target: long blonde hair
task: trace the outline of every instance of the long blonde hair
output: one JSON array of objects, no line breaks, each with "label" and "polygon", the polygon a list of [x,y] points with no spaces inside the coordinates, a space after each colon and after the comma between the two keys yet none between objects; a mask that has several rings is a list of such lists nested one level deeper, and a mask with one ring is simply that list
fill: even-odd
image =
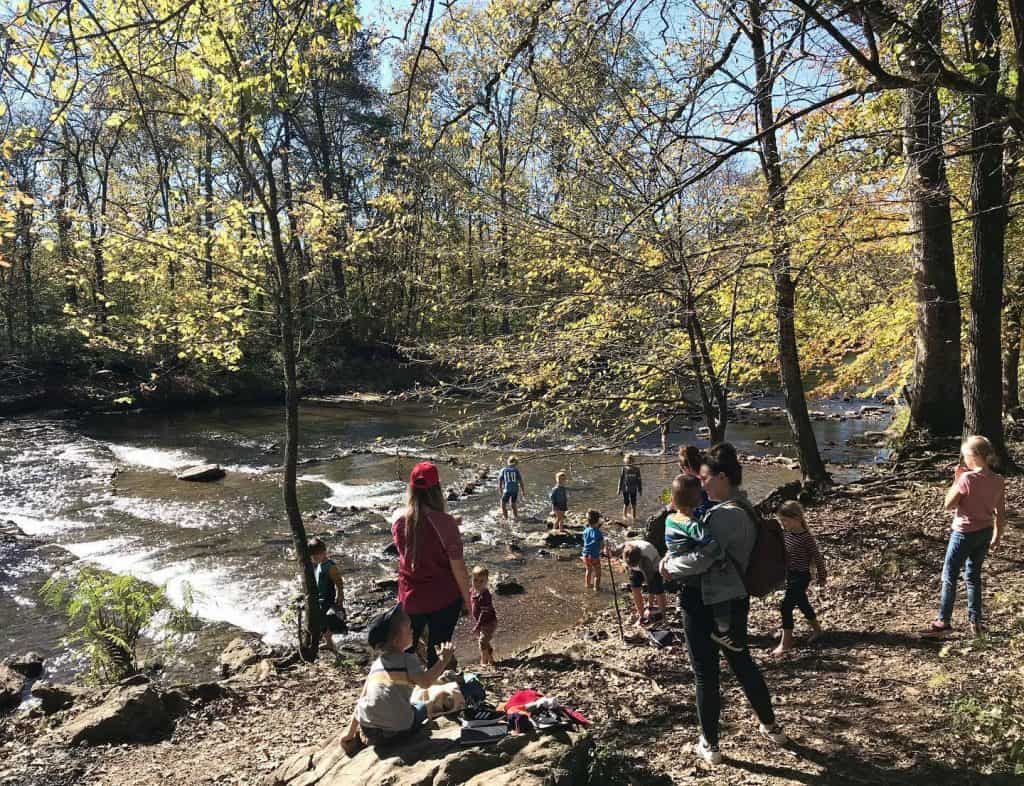
[{"label": "long blonde hair", "polygon": [[418,535],[421,521],[421,508],[426,507],[429,511],[446,512],[445,498],[440,485],[436,485],[425,489],[415,487],[409,483],[407,495],[404,530],[406,555],[410,570],[415,569],[418,552],[419,539]]},{"label": "long blonde hair", "polygon": [[971,435],[964,440],[961,447],[961,453],[965,452],[969,452],[982,459],[988,469],[993,469],[998,460],[994,447],[988,438],[980,435]]}]

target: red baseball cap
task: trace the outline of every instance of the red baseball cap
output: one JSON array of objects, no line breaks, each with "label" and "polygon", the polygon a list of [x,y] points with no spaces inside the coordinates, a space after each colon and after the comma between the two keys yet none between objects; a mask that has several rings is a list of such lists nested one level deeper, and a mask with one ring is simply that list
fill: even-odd
[{"label": "red baseball cap", "polygon": [[436,465],[428,461],[417,463],[412,470],[410,477],[410,485],[416,488],[425,489],[440,485],[439,473]]}]

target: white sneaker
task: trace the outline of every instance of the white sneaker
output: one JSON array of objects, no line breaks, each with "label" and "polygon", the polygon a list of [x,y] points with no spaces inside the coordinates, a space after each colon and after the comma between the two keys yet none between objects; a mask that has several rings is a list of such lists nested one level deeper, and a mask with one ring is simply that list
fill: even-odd
[{"label": "white sneaker", "polygon": [[768,726],[762,723],[758,725],[760,733],[778,745],[783,745],[789,742],[789,738],[778,723]]},{"label": "white sneaker", "polygon": [[698,742],[694,747],[695,752],[707,763],[711,765],[716,765],[722,762],[723,758],[717,746],[710,746],[702,734]]}]

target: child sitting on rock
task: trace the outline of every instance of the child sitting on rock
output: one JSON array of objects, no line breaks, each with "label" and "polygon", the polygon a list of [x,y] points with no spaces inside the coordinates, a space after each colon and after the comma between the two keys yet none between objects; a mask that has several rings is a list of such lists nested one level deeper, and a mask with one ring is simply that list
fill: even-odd
[{"label": "child sitting on rock", "polygon": [[[698,551],[724,559],[721,547],[705,531],[695,512],[705,503],[701,480],[693,475],[683,474],[677,477],[672,486],[672,506],[674,510],[666,517],[665,540],[668,558],[677,557]],[[726,649],[736,652],[741,651],[730,636],[731,618],[731,600],[711,605],[715,626],[710,638]]]},{"label": "child sitting on rock", "polygon": [[489,577],[489,571],[485,566],[479,565],[472,570],[471,612],[475,623],[473,630],[479,636],[478,640],[482,666],[494,666],[494,658],[492,640],[497,624],[497,619],[492,597],[488,587]]},{"label": "child sitting on rock", "polygon": [[416,654],[405,652],[413,643],[411,620],[401,607],[397,605],[391,610],[374,618],[368,626],[368,643],[380,652],[379,657],[373,662],[347,731],[340,742],[347,755],[354,755],[362,746],[364,740],[370,744],[377,744],[417,730],[427,719],[427,704],[412,702],[413,689],[417,687],[426,689],[435,684],[454,656],[453,645],[448,641],[439,646],[439,660],[427,670]]}]

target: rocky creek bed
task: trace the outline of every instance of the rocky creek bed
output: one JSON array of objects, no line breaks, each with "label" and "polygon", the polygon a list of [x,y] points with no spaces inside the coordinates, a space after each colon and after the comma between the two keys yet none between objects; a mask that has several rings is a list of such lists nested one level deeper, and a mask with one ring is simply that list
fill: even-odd
[{"label": "rocky creek bed", "polygon": [[[1015,784],[1020,781],[1007,762],[1013,735],[1021,733],[1006,708],[1024,695],[1020,664],[1024,649],[1024,528],[1017,512],[1024,506],[1024,481],[1010,478],[1008,504],[1014,514],[1002,548],[985,562],[989,636],[976,641],[961,633],[941,642],[921,639],[917,632],[933,617],[948,518],[940,509],[947,468],[923,462],[895,478],[879,476],[845,488],[810,510],[812,525],[831,568],[830,586],[814,599],[829,633],[812,647],[804,644],[779,660],[767,656],[778,621],[774,600],[755,601],[752,616],[753,648],[774,695],[777,711],[794,742],[782,749],[761,738],[735,681],[724,677],[723,765],[710,770],[690,752],[696,733],[692,677],[683,648],[654,649],[641,635],[622,643],[606,587],[604,608],[516,653],[501,650],[501,630],[497,637],[499,668],[484,675],[484,683],[496,701],[525,686],[567,701],[596,721],[585,735],[510,739],[503,748],[451,750],[440,727],[420,757],[343,759],[336,745],[362,684],[365,654],[351,649],[342,659],[302,665],[264,645],[242,641],[224,656],[229,677],[197,685],[127,684],[103,692],[87,691],[72,701],[3,716],[0,727],[0,784],[41,784],[283,784],[412,783],[647,784]],[[86,730],[120,707],[133,707],[158,721],[147,728],[147,743],[105,741]],[[970,707],[1003,707],[1001,723],[1012,739],[994,739]],[[962,597],[954,623],[964,629]],[[577,580],[576,564],[566,567],[566,580]]]}]

